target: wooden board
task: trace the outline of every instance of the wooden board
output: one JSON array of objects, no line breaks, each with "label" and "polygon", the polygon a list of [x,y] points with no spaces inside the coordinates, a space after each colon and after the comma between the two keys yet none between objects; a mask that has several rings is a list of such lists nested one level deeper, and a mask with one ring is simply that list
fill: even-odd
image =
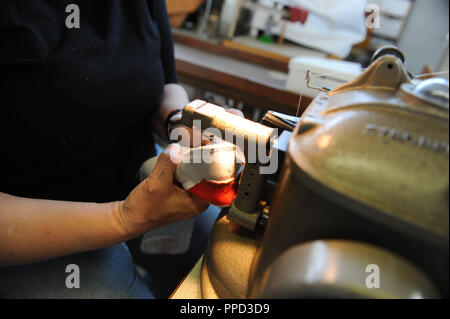
[{"label": "wooden board", "polygon": [[288,73],[289,58],[281,59],[274,59],[266,55],[258,55],[251,52],[240,50],[232,47],[228,47],[223,45],[210,42],[195,38],[191,36],[188,36],[174,30],[174,41],[178,43],[182,44],[218,55],[232,58],[238,60],[265,67],[275,70]]}]

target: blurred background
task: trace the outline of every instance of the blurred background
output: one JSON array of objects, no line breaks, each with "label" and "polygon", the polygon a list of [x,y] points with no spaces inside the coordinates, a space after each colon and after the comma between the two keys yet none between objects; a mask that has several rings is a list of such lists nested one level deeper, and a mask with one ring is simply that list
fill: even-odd
[{"label": "blurred background", "polygon": [[429,73],[443,72],[440,76],[448,77],[449,38],[448,0],[223,0],[166,0],[175,39],[177,68],[181,83],[187,88],[191,99],[200,98],[224,106],[239,108],[251,119],[259,120],[267,109],[293,114],[301,114],[318,92],[305,87],[306,69],[313,72],[312,84],[319,87],[326,86],[331,88],[353,79],[368,65],[375,50],[387,44],[396,45],[404,52],[408,69],[411,73],[420,77],[427,77]]}]

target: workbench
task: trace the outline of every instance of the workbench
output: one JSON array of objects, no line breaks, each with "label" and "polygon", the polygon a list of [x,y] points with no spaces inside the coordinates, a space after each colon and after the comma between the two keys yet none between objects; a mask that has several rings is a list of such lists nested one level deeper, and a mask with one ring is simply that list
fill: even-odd
[{"label": "workbench", "polygon": [[[190,36],[175,30],[174,34],[176,65],[180,82],[202,90],[212,92],[243,103],[247,106],[264,110],[273,110],[289,114],[296,115],[301,94],[290,92],[285,89],[288,72],[289,57],[270,52],[261,54],[261,50],[253,50],[242,45],[237,46],[231,42],[215,43]],[[310,105],[311,98],[303,97],[300,104],[300,114]]]}]

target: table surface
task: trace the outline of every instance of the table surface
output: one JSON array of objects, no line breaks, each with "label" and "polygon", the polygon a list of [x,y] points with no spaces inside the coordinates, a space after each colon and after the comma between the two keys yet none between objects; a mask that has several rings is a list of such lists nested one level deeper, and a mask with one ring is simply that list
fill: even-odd
[{"label": "table surface", "polygon": [[201,285],[200,281],[203,255],[198,261],[194,267],[190,272],[175,290],[169,299],[202,299]]}]

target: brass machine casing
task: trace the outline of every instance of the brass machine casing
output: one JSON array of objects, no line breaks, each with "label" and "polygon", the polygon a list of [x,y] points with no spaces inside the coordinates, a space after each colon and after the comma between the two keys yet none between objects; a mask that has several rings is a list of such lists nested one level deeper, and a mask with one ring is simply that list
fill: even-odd
[{"label": "brass machine casing", "polygon": [[[268,225],[263,235],[246,230],[229,221],[222,215],[217,222],[202,264],[200,278],[201,294],[203,298],[309,298],[313,297],[334,298],[346,297],[367,298],[427,298],[448,297],[449,271],[449,131],[448,82],[436,79],[420,82],[412,81],[398,55],[388,50],[385,54],[381,54],[363,74],[355,80],[317,97],[306,111],[291,137],[279,182],[272,200]],[[366,282],[373,266],[379,271],[380,281],[375,288]]]}]

